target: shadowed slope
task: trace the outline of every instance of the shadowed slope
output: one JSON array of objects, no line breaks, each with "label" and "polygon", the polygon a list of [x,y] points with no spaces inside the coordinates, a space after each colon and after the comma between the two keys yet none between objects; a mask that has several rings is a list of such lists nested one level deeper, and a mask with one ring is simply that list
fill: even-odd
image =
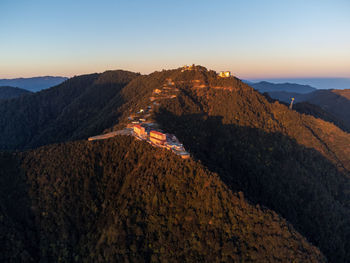
[{"label": "shadowed slope", "polygon": [[36,218],[36,228],[39,236],[40,260],[45,261],[63,261],[124,262],[129,260],[141,262],[218,261],[270,261],[323,262],[324,258],[316,248],[312,246],[284,220],[271,210],[253,206],[247,202],[242,193],[234,194],[223,185],[217,175],[209,172],[201,165],[191,160],[184,161],[170,152],[154,148],[143,142],[139,142],[129,137],[117,137],[108,141],[94,142],[79,142],[47,146],[22,154],[22,168],[26,175],[30,186],[30,198]]},{"label": "shadowed slope", "polygon": [[[64,133],[57,138],[53,137],[51,141],[78,138],[87,130],[92,131],[98,127],[107,127],[118,118],[117,129],[126,125],[128,115],[149,106],[153,90],[169,82],[177,92],[174,98],[161,100],[159,108],[154,107],[155,117],[165,130],[176,134],[193,156],[214,172],[235,192],[242,190],[252,202],[268,206],[292,222],[296,228],[321,249],[331,262],[346,262],[349,257],[349,199],[350,136],[332,124],[310,116],[300,114],[277,102],[271,103],[263,96],[236,78],[218,78],[216,73],[200,66],[190,71],[175,70],[158,72],[134,78],[118,91],[113,98],[104,99],[98,114],[77,125],[71,119],[57,123],[57,129],[62,128]],[[186,168],[182,168],[187,161],[168,166],[172,159],[162,155],[157,160],[158,152],[154,155],[145,150],[147,145],[136,151],[137,155],[121,152],[113,140],[93,144],[79,143],[44,147],[25,155],[24,170],[28,171],[38,205],[44,214],[39,217],[40,221],[46,221],[46,209],[53,211],[46,224],[42,225],[42,257],[75,257],[74,248],[79,247],[80,255],[89,255],[97,260],[114,261],[139,255],[143,258],[162,260],[161,254],[175,251],[184,257],[199,261],[204,260],[200,249],[212,247],[201,241],[210,239],[211,234],[187,237],[187,231],[202,233],[201,222],[189,220],[198,223],[183,230],[178,222],[172,233],[176,233],[174,241],[166,230],[181,219],[182,225],[187,221],[185,213],[179,220],[171,209],[186,211],[201,211],[201,206],[177,208],[182,204],[181,195],[199,197],[198,191],[193,188],[185,188],[188,182],[180,186],[168,187],[171,176],[161,177],[170,171],[182,178],[184,174],[188,175]],[[263,250],[271,252],[273,248],[250,248],[255,246],[242,244],[265,244],[264,234],[257,241],[256,234],[246,242],[234,243],[238,250],[229,246],[228,250],[239,254],[229,255],[237,260],[258,258],[267,261],[274,261]],[[100,183],[100,176],[115,174],[120,164],[123,174],[133,176],[125,181],[116,176],[115,183],[104,179]],[[225,260],[229,258],[221,244],[219,249],[215,246],[211,250],[214,259]],[[90,109],[79,111],[80,107],[68,105],[65,109],[71,109],[72,116],[78,116],[77,123]],[[219,221],[214,240],[228,238],[221,228],[225,221]],[[160,202],[143,187],[149,187],[153,193],[159,191],[167,197],[166,201]],[[219,203],[223,210],[212,210],[220,219],[225,217],[227,203]],[[289,245],[280,240],[283,252],[277,257],[285,261]],[[113,195],[120,192],[124,194],[104,204],[105,194]],[[216,187],[218,191],[203,192],[205,196],[217,195],[219,200],[223,188]],[[91,149],[92,145],[112,145],[114,149],[102,150]],[[45,239],[65,241],[47,248]],[[164,182],[153,188],[149,182],[155,177]],[[106,207],[112,207],[110,214],[103,215],[101,224],[99,217]],[[154,222],[154,206],[161,211]],[[189,241],[178,245],[179,236]],[[237,221],[231,221],[232,228],[241,224]],[[66,213],[62,215],[55,212],[58,207]],[[54,134],[55,128],[44,137],[48,143],[47,136]],[[114,203],[120,204],[123,209],[113,208]],[[162,225],[162,231],[154,230],[156,225]],[[175,215],[169,223],[168,218],[169,212]],[[94,74],[92,82],[96,83],[99,76]],[[62,193],[55,202],[57,189]],[[243,257],[246,250],[244,246],[249,248],[247,258]],[[82,194],[87,203],[79,203]],[[120,203],[119,199],[131,199],[126,203]],[[117,249],[113,244],[127,244]],[[62,225],[60,232],[56,232],[55,227]],[[133,230],[123,231],[128,225]],[[144,229],[153,233],[146,236]],[[87,233],[103,233],[103,236]],[[79,178],[88,178],[82,183]],[[230,242],[236,242],[236,236]],[[152,199],[152,206],[147,205]]]},{"label": "shadowed slope", "polygon": [[268,92],[271,97],[288,103],[290,102],[291,97],[295,97],[295,102],[308,102],[312,104],[316,105],[320,107],[327,112],[334,116],[346,125],[346,129],[349,130],[350,128],[350,114],[348,114],[350,111],[350,90],[319,90],[306,94],[302,94],[283,92]]},{"label": "shadowed slope", "polygon": [[293,110],[295,110],[300,113],[313,116],[320,119],[324,120],[324,121],[332,123],[344,131],[348,133],[350,133],[350,126],[347,125],[342,121],[330,113],[324,110],[320,107],[314,104],[312,104],[308,102],[301,102],[293,105]]},{"label": "shadowed slope", "polygon": [[121,89],[134,78],[139,76],[135,73],[124,71],[108,71],[101,74],[94,74],[75,77],[58,86],[27,96],[13,100],[4,102],[0,104],[0,149],[19,149],[35,147],[46,144],[65,141],[75,139],[81,139],[99,132],[109,127],[115,123],[117,116],[111,115],[100,116],[101,112],[111,99],[115,98],[114,108],[120,107],[124,102],[120,94]]},{"label": "shadowed slope", "polygon": [[302,233],[316,243],[332,262],[346,261],[350,247],[347,236],[350,234],[347,230],[349,225],[349,199],[350,188],[348,179],[350,139],[349,135],[330,123],[292,111],[277,102],[271,104],[260,94],[248,86],[234,79],[228,79],[218,87],[214,80],[208,79],[206,87],[197,88],[190,82],[179,83],[177,86],[181,91],[176,99],[163,101],[157,119],[165,130],[176,134],[190,152],[212,170],[218,172],[225,182],[235,190],[239,189],[244,190],[250,199],[274,209],[291,221]]},{"label": "shadowed slope", "polygon": [[38,262],[39,250],[37,246],[38,243],[34,216],[31,205],[31,200],[29,196],[29,191],[25,176],[20,168],[20,164],[14,155],[5,153],[0,153],[0,242],[1,246],[0,261],[3,262]]},{"label": "shadowed slope", "polygon": [[26,94],[30,94],[31,92],[26,90],[14,87],[6,86],[0,86],[0,101],[6,99],[11,99],[19,97]]}]

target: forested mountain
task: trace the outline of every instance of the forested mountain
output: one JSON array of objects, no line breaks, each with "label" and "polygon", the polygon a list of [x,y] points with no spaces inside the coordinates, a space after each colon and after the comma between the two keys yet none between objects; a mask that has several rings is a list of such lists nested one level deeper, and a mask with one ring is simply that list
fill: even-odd
[{"label": "forested mountain", "polygon": [[[251,200],[275,209],[300,229],[304,235],[317,244],[334,262],[346,260],[350,245],[346,237],[349,233],[344,226],[349,226],[349,155],[350,136],[334,125],[319,119],[290,110],[284,105],[277,102],[270,103],[260,94],[236,78],[218,79],[215,72],[202,70],[195,71],[172,71],[150,74],[154,80],[147,89],[161,86],[167,78],[172,78],[180,92],[176,98],[162,102],[157,118],[164,130],[174,133],[180,138],[196,159],[200,160],[212,170],[218,172],[222,179],[233,189],[243,190]],[[125,89],[131,88],[131,82]]]},{"label": "forested mountain", "polygon": [[128,262],[168,262],[216,262],[245,261],[268,262],[274,261],[315,262],[325,262],[323,255],[294,229],[291,225],[271,210],[250,204],[241,192],[233,193],[221,182],[220,178],[195,161],[185,161],[165,150],[155,149],[146,143],[136,141],[130,137],[118,137],[109,141],[93,142],[77,142],[43,147],[33,151],[14,155],[6,154],[0,155],[1,192],[5,193],[0,201],[1,233],[6,233],[1,239],[4,252],[0,256],[2,262],[18,262],[24,259],[28,262]]},{"label": "forested mountain", "polygon": [[350,90],[319,90],[306,94],[293,93],[283,92],[268,92],[272,98],[287,102],[290,102],[291,97],[295,97],[295,102],[308,102],[312,104],[316,105],[320,107],[327,112],[331,114],[340,120],[344,123],[348,130],[350,129],[350,114],[348,114],[350,111]]},{"label": "forested mountain", "polygon": [[0,79],[0,86],[9,86],[18,87],[32,92],[36,92],[45,89],[58,85],[68,79],[65,77],[61,77],[45,76],[43,77],[22,78],[8,79]]},{"label": "forested mountain", "polygon": [[312,104],[308,102],[300,102],[293,105],[293,109],[299,112],[299,113],[303,113],[307,115],[311,115],[317,118],[330,122],[334,124],[338,127],[347,132],[350,133],[350,126],[348,125],[342,120],[336,117],[332,114],[318,106],[314,104]]},{"label": "forested mountain", "polygon": [[32,92],[26,90],[14,87],[6,86],[0,86],[0,100],[16,98],[22,95],[29,94]]},{"label": "forested mountain", "polygon": [[309,93],[317,90],[315,88],[308,85],[304,85],[292,83],[277,83],[279,84],[272,83],[265,81],[260,81],[262,82],[254,83],[246,83],[248,84],[252,87],[258,90],[262,93],[267,92],[285,92],[298,93],[302,94]]},{"label": "forested mountain", "polygon": [[[146,144],[127,137],[119,137],[102,142],[75,142],[46,146],[23,153],[4,154],[3,178],[10,174],[20,182],[13,185],[14,192],[21,186],[30,185],[22,197],[33,205],[31,209],[22,209],[24,218],[16,222],[16,213],[6,206],[12,202],[4,200],[3,217],[10,230],[7,234],[19,241],[10,246],[30,255],[33,260],[60,258],[64,261],[126,261],[132,258],[147,261],[283,261],[323,261],[322,255],[299,235],[297,231],[322,252],[329,262],[350,262],[350,135],[334,125],[336,119],[321,110],[304,105],[297,111],[266,97],[235,77],[219,78],[216,73],[198,65],[190,70],[180,68],[143,75],[122,71],[115,71],[75,77],[56,87],[35,94],[0,103],[0,145],[0,149],[10,150],[31,148],[52,143],[83,139],[104,131],[117,130],[129,123],[128,116],[153,104],[153,118],[165,132],[174,133],[191,153],[192,160],[182,160],[169,152],[152,148]],[[175,95],[153,102],[154,90],[176,90]],[[23,230],[28,222],[35,222],[36,229],[30,228]],[[259,214],[259,223],[247,220]],[[35,235],[20,235],[24,231],[34,231]],[[275,229],[269,233],[267,226]]]},{"label": "forested mountain", "polygon": [[[249,85],[262,93],[267,92],[271,98],[279,100],[287,103],[291,103],[291,98],[295,98],[295,103],[306,102],[310,104],[300,104],[298,108],[301,113],[303,107],[306,111],[310,111],[312,107],[319,113],[315,115],[321,118],[322,115],[330,115],[324,119],[328,121],[332,118],[333,122],[344,130],[349,131],[350,129],[350,116],[348,113],[350,110],[350,89],[340,90],[334,89],[322,90],[318,90],[308,85],[292,84],[290,83],[276,84],[264,81],[257,83],[252,83]],[[312,104],[319,106],[324,112],[321,114],[320,110],[310,105]]]},{"label": "forested mountain", "polygon": [[108,71],[102,74],[94,74],[81,76],[72,78],[60,85],[31,95],[19,98],[16,100],[6,101],[0,104],[0,149],[19,149],[35,147],[46,144],[70,140],[85,138],[95,133],[101,132],[105,128],[114,124],[118,116],[116,109],[124,103],[123,98],[120,92],[137,74],[125,71]]}]

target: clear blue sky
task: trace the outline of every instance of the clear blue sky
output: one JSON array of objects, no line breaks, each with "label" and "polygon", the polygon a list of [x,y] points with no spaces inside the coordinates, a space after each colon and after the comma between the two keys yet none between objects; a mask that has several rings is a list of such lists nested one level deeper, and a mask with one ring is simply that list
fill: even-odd
[{"label": "clear blue sky", "polygon": [[350,77],[350,0],[267,0],[233,1],[179,0],[175,1],[133,0],[118,1],[98,0],[93,1],[85,0],[0,0],[0,78],[9,77],[48,75],[60,75],[71,76],[84,73],[99,72],[109,69],[125,69],[147,73],[165,68],[172,68],[187,64],[200,64],[215,70],[230,70],[238,76],[244,78],[299,77]]}]

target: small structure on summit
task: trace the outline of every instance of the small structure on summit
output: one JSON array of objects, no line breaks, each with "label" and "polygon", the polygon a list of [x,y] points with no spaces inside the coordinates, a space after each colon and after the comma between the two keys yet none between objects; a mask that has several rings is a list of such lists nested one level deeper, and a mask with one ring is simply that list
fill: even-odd
[{"label": "small structure on summit", "polygon": [[220,71],[218,75],[218,76],[223,78],[227,78],[231,76],[231,72],[229,71]]},{"label": "small structure on summit", "polygon": [[173,80],[169,78],[165,80],[167,81],[166,85],[168,86],[172,86],[176,84],[172,81]]},{"label": "small structure on summit", "polygon": [[195,69],[195,64],[191,64],[193,65],[187,65],[183,66],[182,70],[181,71],[181,72],[193,70]]}]

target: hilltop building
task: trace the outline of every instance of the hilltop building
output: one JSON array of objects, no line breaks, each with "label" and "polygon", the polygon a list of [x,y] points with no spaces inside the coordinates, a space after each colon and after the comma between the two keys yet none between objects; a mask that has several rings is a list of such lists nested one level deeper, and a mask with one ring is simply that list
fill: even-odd
[{"label": "hilltop building", "polygon": [[141,137],[147,134],[145,128],[140,125],[134,125],[133,128],[134,131],[136,135],[137,135]]},{"label": "hilltop building", "polygon": [[[149,105],[145,109],[141,108],[138,112],[129,114],[128,119],[129,122],[124,129],[88,138],[89,141],[107,139],[118,135],[133,136],[138,140],[147,142],[148,143],[155,147],[164,148],[169,150],[184,159],[190,158],[190,154],[185,149],[182,143],[178,140],[174,134],[164,133],[159,129],[158,124],[147,118],[152,118],[153,107],[161,105],[157,100],[169,99],[176,98],[177,95],[173,93],[179,91],[179,89],[175,87],[175,83],[170,79],[166,79],[161,89],[160,87],[153,90],[153,96],[149,98],[153,103]],[[200,66],[197,66],[193,65],[184,67],[183,70],[187,70],[202,71],[207,69]]]},{"label": "hilltop building", "polygon": [[165,80],[167,81],[166,86],[172,86],[176,84],[172,81],[173,80],[169,78]]},{"label": "hilltop building", "polygon": [[194,70],[195,68],[195,64],[191,64],[193,65],[187,65],[183,66],[182,70],[180,71],[183,72],[187,70],[190,71],[190,70]]},{"label": "hilltop building", "polygon": [[165,145],[166,143],[166,134],[153,130],[151,131],[150,132],[150,141],[157,145]]},{"label": "hilltop building", "polygon": [[229,71],[223,71],[219,72],[218,76],[224,78],[230,77],[231,76],[231,72]]}]

